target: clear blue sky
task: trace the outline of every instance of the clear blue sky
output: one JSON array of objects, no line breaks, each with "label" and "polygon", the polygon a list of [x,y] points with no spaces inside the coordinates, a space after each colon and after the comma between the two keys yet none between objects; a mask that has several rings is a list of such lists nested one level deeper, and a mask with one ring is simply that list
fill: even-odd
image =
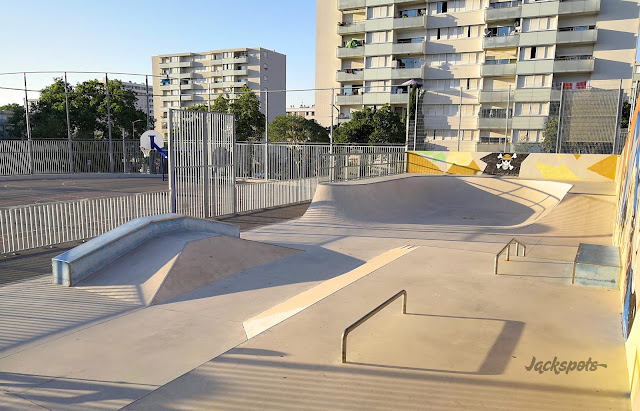
[{"label": "clear blue sky", "polygon": [[[0,62],[0,73],[30,71],[94,71],[151,73],[151,55],[241,47],[262,47],[275,50],[287,56],[287,89],[313,88],[315,64],[315,0],[184,0],[180,1],[148,0],[112,0],[100,2],[91,0],[42,0],[16,1],[0,0],[2,55]],[[29,77],[29,89],[39,89],[52,82],[52,75],[34,75]],[[22,102],[23,93],[0,90],[0,105],[10,102]],[[22,76],[0,76],[0,87],[23,87]],[[87,76],[69,76],[70,83],[86,80]],[[28,98],[35,98],[38,94],[32,93]]]}]

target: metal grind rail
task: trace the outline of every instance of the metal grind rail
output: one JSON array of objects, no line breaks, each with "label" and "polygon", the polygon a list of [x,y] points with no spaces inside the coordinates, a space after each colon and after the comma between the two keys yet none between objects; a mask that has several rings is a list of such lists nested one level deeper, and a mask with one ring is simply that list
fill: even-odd
[{"label": "metal grind rail", "polygon": [[514,244],[516,245],[516,256],[519,256],[519,249],[521,246],[523,251],[521,256],[526,257],[526,245],[517,240],[518,239],[513,238],[496,254],[494,262],[494,274],[497,275],[498,273],[498,263],[500,255],[506,252],[506,256],[505,261],[510,261],[510,253],[511,245]]},{"label": "metal grind rail", "polygon": [[347,363],[347,338],[350,333],[369,319],[400,297],[404,297],[403,298],[402,314],[406,314],[406,306],[407,294],[406,290],[402,290],[393,296],[371,311],[354,323],[345,329],[342,335],[341,341],[342,349],[342,363]]}]

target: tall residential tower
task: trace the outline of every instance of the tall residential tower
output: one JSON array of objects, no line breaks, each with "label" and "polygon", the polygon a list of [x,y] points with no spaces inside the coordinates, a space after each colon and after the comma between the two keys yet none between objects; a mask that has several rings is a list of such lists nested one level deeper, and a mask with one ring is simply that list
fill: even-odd
[{"label": "tall residential tower", "polygon": [[[181,53],[161,55],[152,57],[152,62],[154,78],[153,82],[154,98],[154,115],[156,119],[156,130],[164,134],[168,133],[168,109],[212,103],[218,95],[228,95],[231,99],[235,99],[242,86],[246,85],[256,92],[286,90],[286,56],[271,50],[260,48],[239,48],[192,53]],[[270,121],[278,115],[284,115],[286,111],[285,93],[275,93],[268,97],[268,112]],[[261,109],[264,113],[266,93],[260,93]]]},{"label": "tall residential tower", "polygon": [[[482,144],[502,142],[506,134],[509,141],[527,140],[534,143],[542,139],[542,130],[549,115],[558,109],[561,88],[592,88],[631,91],[637,41],[639,6],[636,0],[493,1],[486,0],[413,1],[408,0],[317,0],[316,88],[338,88],[336,102],[341,116],[348,118],[351,111],[367,106],[389,104],[400,112],[406,109],[409,99],[404,82],[415,79],[422,84],[423,100],[418,138],[455,151],[459,136],[462,151],[483,150]],[[320,111],[331,108],[316,105],[319,117],[324,118]]]}]

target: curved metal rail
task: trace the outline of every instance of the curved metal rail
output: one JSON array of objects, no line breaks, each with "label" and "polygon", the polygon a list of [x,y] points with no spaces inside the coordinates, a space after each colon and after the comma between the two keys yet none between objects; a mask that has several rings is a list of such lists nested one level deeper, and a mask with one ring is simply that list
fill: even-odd
[{"label": "curved metal rail", "polygon": [[506,250],[506,256],[505,261],[510,261],[510,249],[511,244],[516,244],[516,256],[520,255],[519,254],[519,249],[521,245],[523,251],[522,256],[525,257],[526,255],[526,246],[515,238],[513,238],[496,254],[494,262],[494,274],[497,275],[498,273],[498,264],[499,258]]},{"label": "curved metal rail", "polygon": [[402,313],[406,315],[406,306],[407,294],[406,290],[402,290],[393,296],[371,311],[354,323],[345,329],[342,335],[342,363],[346,363],[347,342],[347,338],[348,334],[390,304],[403,295],[403,302]]}]

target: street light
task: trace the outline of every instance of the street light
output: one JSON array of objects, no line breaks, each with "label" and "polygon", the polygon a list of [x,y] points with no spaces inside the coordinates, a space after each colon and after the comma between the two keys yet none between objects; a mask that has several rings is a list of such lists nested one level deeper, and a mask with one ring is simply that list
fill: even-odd
[{"label": "street light", "polygon": [[135,139],[135,123],[142,121],[146,121],[145,120],[139,119],[132,122],[132,139]]}]

